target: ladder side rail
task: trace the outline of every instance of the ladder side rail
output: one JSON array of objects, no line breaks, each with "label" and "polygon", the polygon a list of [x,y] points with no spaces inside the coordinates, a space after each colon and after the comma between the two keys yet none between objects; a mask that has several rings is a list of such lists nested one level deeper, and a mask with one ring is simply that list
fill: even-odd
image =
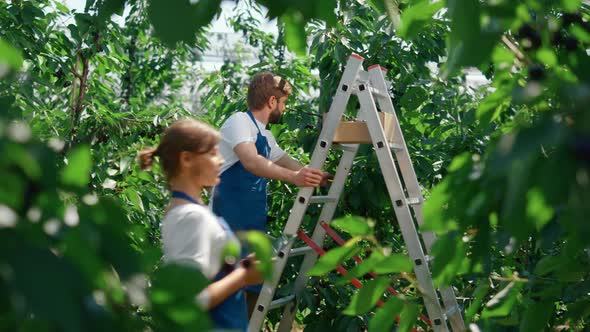
[{"label": "ladder side rail", "polygon": [[353,85],[357,77],[362,70],[362,63],[364,59],[357,55],[353,54],[349,58],[342,77],[340,81],[335,95],[328,112],[310,162],[310,166],[314,168],[322,168],[324,162],[331,147],[334,135],[353,91]]},{"label": "ladder side rail", "polygon": [[[390,113],[394,117],[395,127],[395,138],[399,144],[403,144],[407,148],[394,151],[407,190],[410,198],[419,198],[420,203],[410,205],[419,226],[423,227],[423,198],[416,175],[405,141],[391,98],[376,98],[377,101],[382,111]],[[453,312],[447,316],[453,331],[463,331],[466,329],[458,303],[452,286],[446,286],[439,289],[446,312]],[[378,66],[369,69],[369,75],[371,84],[381,91],[387,91],[385,80],[385,70]],[[436,236],[434,232],[427,231],[421,232],[425,247],[426,253],[430,254],[432,247],[436,241]]]},{"label": "ladder side rail", "polygon": [[[353,163],[355,157],[358,151],[359,145],[355,144],[352,151],[344,151],[331,186],[328,195],[336,198],[335,202],[327,203],[322,207],[318,222],[315,227],[311,238],[317,244],[322,245],[324,241],[326,233],[320,222],[325,221],[327,222],[332,220],[334,214],[344,188],[345,182]],[[298,298],[299,293],[303,291],[309,279],[307,275],[309,271],[315,264],[318,258],[316,251],[311,251],[306,254],[302,263],[293,287],[293,294]],[[283,332],[291,331],[292,324],[297,310],[297,301],[293,301],[285,307],[278,331]]]},{"label": "ladder side rail", "polygon": [[[352,93],[352,86],[358,74],[362,67],[363,58],[354,54],[349,57],[335,96],[325,121],[328,125],[324,124],[312,156],[310,165],[314,168],[322,168],[332,144],[335,131]],[[277,287],[281,277],[289,255],[283,255],[274,261],[273,268],[273,275],[271,279],[264,282],[262,289],[260,293],[253,313],[249,323],[249,331],[259,331],[262,327],[265,318]],[[310,187],[300,188],[283,233],[289,237],[294,237],[298,230],[305,214],[309,201],[314,189]],[[290,241],[282,248],[288,253],[292,246],[294,241]]]},{"label": "ladder side rail", "polygon": [[448,331],[445,318],[432,280],[431,275],[413,219],[409,209],[391,152],[377,112],[376,105],[367,86],[359,85],[359,91],[358,96],[362,111],[365,115],[368,128],[379,162],[400,228],[410,257],[414,264],[414,271],[423,296],[425,306],[435,332]]},{"label": "ladder side rail", "polygon": [[[395,154],[406,189],[410,198],[418,198],[419,203],[411,206],[419,226],[423,227],[423,219],[422,208],[424,199],[417,178],[399,122],[398,118],[392,103],[391,98],[382,98],[378,97],[376,100],[381,110],[391,114],[394,119],[394,143],[399,144],[407,148],[396,150]],[[387,91],[385,80],[385,70],[379,66],[375,66],[369,70],[369,75],[371,84],[380,90]],[[426,252],[429,253],[436,239],[434,232],[422,232],[422,236],[426,246]]]}]

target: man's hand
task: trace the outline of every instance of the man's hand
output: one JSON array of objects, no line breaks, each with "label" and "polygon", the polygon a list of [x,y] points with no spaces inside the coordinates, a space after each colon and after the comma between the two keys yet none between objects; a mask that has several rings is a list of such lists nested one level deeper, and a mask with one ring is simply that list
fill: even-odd
[{"label": "man's hand", "polygon": [[323,172],[320,170],[312,168],[305,166],[295,173],[292,183],[299,187],[315,187],[319,186],[323,178]]},{"label": "man's hand", "polygon": [[331,181],[334,177],[333,175],[328,172],[323,172],[322,181],[321,179],[320,185],[321,187],[325,187],[329,185]]}]

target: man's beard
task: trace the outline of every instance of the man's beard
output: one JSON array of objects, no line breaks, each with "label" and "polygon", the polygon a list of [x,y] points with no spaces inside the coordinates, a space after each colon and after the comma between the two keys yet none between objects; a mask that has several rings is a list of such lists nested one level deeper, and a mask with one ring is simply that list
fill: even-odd
[{"label": "man's beard", "polygon": [[280,122],[281,118],[281,113],[279,110],[279,105],[277,105],[272,111],[269,116],[269,123],[272,124],[276,124]]}]

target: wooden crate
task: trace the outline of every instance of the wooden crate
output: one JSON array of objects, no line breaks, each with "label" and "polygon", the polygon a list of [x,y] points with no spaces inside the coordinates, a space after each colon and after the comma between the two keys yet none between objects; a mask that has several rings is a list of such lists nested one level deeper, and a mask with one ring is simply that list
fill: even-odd
[{"label": "wooden crate", "polygon": [[[355,143],[364,144],[371,143],[371,139],[369,133],[366,122],[362,121],[342,121],[339,125],[336,130],[333,142],[336,143],[350,144]],[[388,142],[393,142],[394,136],[394,118],[392,114],[380,112],[378,114]]]}]

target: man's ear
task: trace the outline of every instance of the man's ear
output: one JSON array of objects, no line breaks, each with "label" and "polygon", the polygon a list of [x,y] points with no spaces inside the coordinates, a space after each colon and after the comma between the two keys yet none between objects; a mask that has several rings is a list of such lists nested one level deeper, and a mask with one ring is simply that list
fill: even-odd
[{"label": "man's ear", "polygon": [[273,107],[273,101],[276,102],[278,102],[276,98],[276,97],[271,95],[267,100],[268,107],[272,109]]}]

